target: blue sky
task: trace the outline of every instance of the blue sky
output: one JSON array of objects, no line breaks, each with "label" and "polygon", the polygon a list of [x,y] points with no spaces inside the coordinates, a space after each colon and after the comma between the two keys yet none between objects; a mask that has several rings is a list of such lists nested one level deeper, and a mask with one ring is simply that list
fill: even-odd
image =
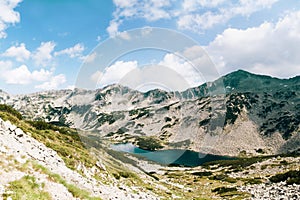
[{"label": "blue sky", "polygon": [[[256,73],[286,78],[300,74],[300,0],[163,0],[102,0],[1,0],[0,5],[0,89],[13,94],[20,94],[55,89],[73,88],[83,64],[86,60],[92,58],[97,48],[101,48],[101,44],[108,40],[120,36],[130,38],[127,34],[132,29],[147,27],[158,27],[176,31],[181,34],[194,40],[206,51],[219,75],[225,74],[238,69],[243,69]],[[185,79],[189,86],[195,86],[205,81],[194,76],[196,72],[184,61],[178,58],[174,52],[167,52],[159,50],[143,50],[132,52],[127,55],[117,55],[118,59],[108,66],[101,66],[85,79],[95,80],[97,87],[117,82],[133,70],[141,68],[149,64],[163,65],[180,74]]]}]

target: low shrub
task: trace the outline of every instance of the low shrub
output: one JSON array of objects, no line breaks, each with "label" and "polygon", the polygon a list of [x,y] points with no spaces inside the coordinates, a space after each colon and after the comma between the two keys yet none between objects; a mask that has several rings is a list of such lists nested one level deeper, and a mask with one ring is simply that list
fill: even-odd
[{"label": "low shrub", "polygon": [[269,178],[270,181],[274,183],[276,183],[286,181],[287,184],[290,185],[295,183],[296,184],[300,184],[300,171],[292,170],[290,171],[289,171],[285,173],[277,174]]}]

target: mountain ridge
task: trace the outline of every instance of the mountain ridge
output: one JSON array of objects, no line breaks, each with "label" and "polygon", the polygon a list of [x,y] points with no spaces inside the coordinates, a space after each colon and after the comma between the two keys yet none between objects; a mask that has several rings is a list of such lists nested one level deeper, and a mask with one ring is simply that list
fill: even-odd
[{"label": "mountain ridge", "polygon": [[[263,149],[267,153],[272,154],[290,151],[294,151],[298,149],[300,117],[297,111],[300,107],[300,81],[299,76],[289,79],[279,79],[268,76],[252,74],[243,70],[239,70],[222,77],[211,83],[205,83],[197,87],[188,89],[182,92],[169,92],[161,90],[153,90],[143,93],[117,84],[94,90],[77,89],[73,90],[63,90],[37,93],[26,95],[20,95],[3,101],[21,112],[27,119],[42,120],[56,124],[67,125],[79,129],[98,132],[99,135],[115,142],[130,142],[137,143],[144,138],[155,137],[164,148],[181,148],[218,154],[237,155],[244,150],[255,155],[257,149]],[[243,137],[254,143],[250,145]],[[229,142],[233,141],[234,145]]]},{"label": "mountain ridge", "polygon": [[[211,82],[207,82],[204,83],[198,86],[189,88],[180,92],[181,91],[169,91],[169,92],[176,93],[182,93],[187,91],[188,90],[201,87],[207,87],[208,83],[218,82],[227,78],[231,76],[238,76],[243,75],[247,77],[251,76],[253,77],[264,78],[282,81],[291,81],[289,82],[296,81],[300,81],[300,75],[295,75],[294,77],[286,78],[279,78],[274,76],[252,73],[245,70],[239,69],[237,70],[229,73],[222,76]],[[25,94],[20,94],[12,95],[5,91],[1,89],[0,88],[0,93],[3,93],[8,94],[11,96],[24,96],[33,94],[48,93],[60,91],[83,91],[108,90],[114,88],[119,88],[121,87],[125,89],[142,93],[150,93],[156,90],[161,90],[165,92],[168,92],[168,91],[161,89],[152,89],[145,92],[142,92],[132,88],[115,83],[104,86],[105,87],[100,88],[97,88],[93,90],[89,89],[79,88],[70,89],[52,90],[48,90],[37,92]],[[224,84],[225,87],[229,85]]]}]

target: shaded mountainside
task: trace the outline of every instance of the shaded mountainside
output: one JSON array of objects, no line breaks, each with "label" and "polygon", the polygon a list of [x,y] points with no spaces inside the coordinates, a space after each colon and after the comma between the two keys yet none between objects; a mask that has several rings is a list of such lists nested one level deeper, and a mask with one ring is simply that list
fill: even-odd
[{"label": "shaded mountainside", "polygon": [[131,142],[137,144],[148,143],[155,144],[153,148],[181,148],[218,154],[237,155],[243,152],[255,154],[259,152],[272,154],[298,150],[300,146],[300,135],[299,131],[300,119],[300,76],[289,79],[281,79],[252,74],[245,71],[239,70],[210,83],[206,83],[198,87],[192,88],[182,92],[168,92],[156,89],[144,93],[118,85],[112,85],[92,91],[81,89],[44,92],[7,98],[0,96],[0,100],[11,105],[22,113],[27,119],[44,120],[59,125],[65,125],[86,130],[94,130],[97,134],[117,142]]}]

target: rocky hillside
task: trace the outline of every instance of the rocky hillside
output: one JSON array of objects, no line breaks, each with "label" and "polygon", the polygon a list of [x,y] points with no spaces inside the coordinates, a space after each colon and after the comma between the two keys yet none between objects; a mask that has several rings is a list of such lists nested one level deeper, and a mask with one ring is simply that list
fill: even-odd
[{"label": "rocky hillside", "polygon": [[[115,142],[122,142],[129,141],[145,148],[180,148],[216,154],[237,155],[241,153],[256,154],[273,154],[290,152],[298,150],[300,146],[300,89],[300,76],[289,79],[281,79],[252,74],[245,71],[239,70],[223,77],[211,83],[207,83],[195,88],[192,88],[182,92],[168,92],[160,90],[154,90],[144,93],[118,85],[111,85],[104,88],[91,91],[82,89],[53,91],[10,97],[2,92],[0,96],[0,101],[9,104],[22,113],[26,119],[43,120],[59,125],[64,125],[84,130],[94,131],[95,135],[104,137]],[[152,147],[142,144],[151,143]]]},{"label": "rocky hillside", "polygon": [[118,199],[122,200],[129,199],[239,199],[298,199],[300,195],[299,165],[300,159],[298,154],[279,156],[264,156],[249,158],[241,158],[234,160],[216,161],[192,168],[161,166],[134,156],[120,152],[115,152],[106,148],[106,144],[101,144],[92,140],[85,143],[92,146],[83,146],[82,142],[90,138],[79,137],[76,131],[68,128],[55,126],[44,122],[28,121],[22,120],[22,116],[11,108],[2,106],[0,113],[0,199],[25,200],[40,199],[49,200],[80,199],[85,200],[110,199]]}]

